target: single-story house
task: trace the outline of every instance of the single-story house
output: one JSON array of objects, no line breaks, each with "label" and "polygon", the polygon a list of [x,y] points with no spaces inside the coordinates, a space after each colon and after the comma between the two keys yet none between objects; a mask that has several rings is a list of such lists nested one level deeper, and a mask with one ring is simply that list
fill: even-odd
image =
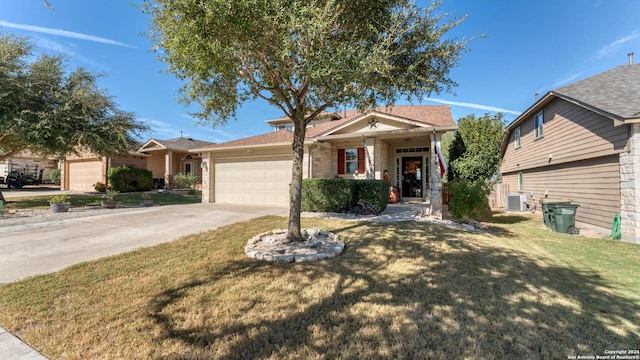
[{"label": "single-story house", "polygon": [[501,167],[502,179],[510,193],[523,195],[530,204],[537,204],[540,199],[567,199],[580,206],[576,213],[576,221],[610,230],[615,216],[620,215],[623,240],[640,244],[640,64],[631,64],[617,67],[605,72],[548,92],[506,127],[506,135],[502,150],[503,162]]},{"label": "single-story house", "polygon": [[94,191],[94,184],[101,182],[108,185],[107,172],[109,168],[124,166],[135,168],[146,168],[148,154],[133,153],[122,155],[117,155],[108,157],[98,156],[87,151],[79,151],[79,154],[69,154],[61,162],[61,180],[60,189],[68,191],[77,191],[90,192]]},{"label": "single-story house", "polygon": [[[436,213],[441,211],[442,177],[436,162],[435,147],[443,133],[457,129],[448,106],[407,105],[407,106],[380,107],[364,112],[352,111],[324,113],[308,125],[304,145],[303,178],[330,178],[337,177],[363,179],[369,178],[382,179],[387,169],[393,186],[398,187],[403,198],[431,202],[437,205]],[[292,176],[292,122],[288,117],[267,121],[274,129],[273,132],[191,150],[202,155],[203,163],[203,202],[289,205],[289,187]]]},{"label": "single-story house", "polygon": [[212,145],[214,143],[181,136],[180,137],[166,140],[151,139],[141,146],[138,152],[148,155],[146,162],[146,168],[153,172],[154,184],[157,188],[161,188],[165,187],[172,188],[173,179],[174,175],[181,173],[187,175],[195,175],[201,178],[202,174],[201,166],[202,160],[200,154],[189,152],[193,149]]},{"label": "single-story house", "polygon": [[58,160],[53,158],[44,157],[29,150],[24,150],[5,160],[0,162],[0,178],[4,181],[9,173],[12,171],[17,171],[25,174],[26,175],[30,175],[44,183],[50,182],[50,175],[51,171],[58,168]]}]

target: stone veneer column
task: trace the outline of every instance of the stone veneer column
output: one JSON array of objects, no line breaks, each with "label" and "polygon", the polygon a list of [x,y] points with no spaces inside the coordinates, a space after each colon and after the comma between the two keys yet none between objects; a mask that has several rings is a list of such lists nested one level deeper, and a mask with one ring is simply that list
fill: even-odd
[{"label": "stone veneer column", "polygon": [[630,151],[620,153],[620,185],[621,193],[620,208],[622,240],[640,244],[640,124],[630,124],[630,137],[628,143]]},{"label": "stone veneer column", "polygon": [[[437,162],[436,143],[440,144],[441,134],[436,134],[431,137],[430,156],[430,197],[429,214],[439,219],[442,219],[442,192],[443,184],[442,177],[439,170],[439,166]],[[435,141],[433,140],[435,135]]]},{"label": "stone veneer column", "polygon": [[201,203],[207,203],[211,202],[211,193],[213,180],[211,174],[212,176],[212,166],[213,166],[211,157],[211,153],[204,153],[202,159],[202,196]]}]

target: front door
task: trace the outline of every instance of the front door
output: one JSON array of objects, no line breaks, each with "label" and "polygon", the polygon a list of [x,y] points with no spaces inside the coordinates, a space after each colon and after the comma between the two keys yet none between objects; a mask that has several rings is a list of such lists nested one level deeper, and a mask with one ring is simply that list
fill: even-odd
[{"label": "front door", "polygon": [[422,197],[422,157],[418,156],[416,157],[402,157],[402,197]]}]

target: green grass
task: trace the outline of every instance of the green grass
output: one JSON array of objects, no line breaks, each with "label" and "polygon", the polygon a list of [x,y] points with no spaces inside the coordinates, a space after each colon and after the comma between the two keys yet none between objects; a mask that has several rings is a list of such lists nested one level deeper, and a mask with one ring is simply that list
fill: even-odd
[{"label": "green grass", "polygon": [[636,349],[640,341],[640,246],[622,242],[552,233],[545,229],[539,218],[499,215],[485,221],[491,233],[470,233],[424,223],[371,224],[333,220],[303,219],[303,227],[317,226],[337,233],[347,245],[344,254],[332,260],[300,264],[278,264],[248,259],[242,251],[247,240],[258,233],[286,226],[286,218],[266,217],[179,239],[171,243],[73,266],[60,272],[0,286],[0,326],[17,335],[52,359],[114,358],[123,359],[180,359],[247,358],[276,359],[431,358],[436,359],[565,358],[569,355],[603,354],[605,349]]},{"label": "green grass", "polygon": [[[5,206],[6,210],[43,209],[48,209],[49,205],[48,201],[51,196],[28,196],[26,197],[10,198]],[[167,205],[182,204],[197,203],[201,202],[201,194],[189,195],[185,195],[161,192],[159,192],[151,195],[155,205]],[[71,194],[71,207],[83,207],[100,206],[102,194]],[[120,206],[136,206],[140,204],[141,198],[141,193],[137,192],[135,193],[121,193],[117,195],[117,201]]]}]

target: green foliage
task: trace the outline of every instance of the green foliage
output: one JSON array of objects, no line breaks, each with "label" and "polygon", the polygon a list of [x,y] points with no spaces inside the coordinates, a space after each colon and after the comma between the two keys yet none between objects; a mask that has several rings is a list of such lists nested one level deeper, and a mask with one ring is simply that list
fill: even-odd
[{"label": "green foliage", "polygon": [[63,57],[35,51],[33,45],[25,38],[19,37],[0,31],[0,104],[0,161],[26,148],[36,153],[61,156],[76,151],[81,146],[96,154],[103,155],[128,152],[135,143],[135,137],[148,128],[136,120],[134,114],[120,110],[112,98],[105,90],[98,87],[98,77],[82,68],[68,71],[66,61]]},{"label": "green foliage", "polygon": [[97,192],[104,193],[107,191],[107,185],[101,182],[97,182],[99,183],[94,184],[94,188]]},{"label": "green foliage", "polygon": [[358,202],[370,205],[374,207],[381,212],[386,208],[388,202],[389,188],[388,183],[382,180],[357,180],[337,178],[323,179],[303,179],[302,184],[302,211],[317,212],[340,212],[350,208]]},{"label": "green foliage", "polygon": [[195,175],[191,174],[185,174],[179,173],[174,176],[173,181],[177,189],[193,189],[200,181],[199,177]]},{"label": "green foliage", "polygon": [[123,167],[115,167],[109,169],[107,173],[109,183],[112,190],[118,192],[146,191],[151,190],[153,181],[152,172],[148,170],[135,168]]},{"label": "green foliage", "polygon": [[347,103],[362,111],[380,105],[391,105],[401,96],[411,99],[451,90],[456,84],[449,76],[449,70],[457,65],[468,44],[467,40],[445,38],[449,31],[462,22],[461,18],[449,19],[447,14],[438,11],[439,3],[434,1],[428,8],[420,8],[411,0],[337,0],[327,1],[255,0],[144,0],[140,9],[150,17],[150,38],[162,61],[166,62],[169,71],[186,83],[180,90],[185,107],[197,103],[201,109],[194,115],[202,121],[217,126],[235,118],[237,108],[245,102],[259,98],[280,109],[294,124],[290,217],[287,238],[296,241],[301,241],[300,215],[302,196],[302,163],[306,125],[328,108]]},{"label": "green foliage", "polygon": [[59,169],[55,169],[50,172],[50,180],[53,184],[60,185],[61,181],[61,170]]},{"label": "green foliage", "polygon": [[51,204],[55,204],[70,203],[70,197],[69,195],[65,193],[66,194],[59,194],[51,196],[48,201]]},{"label": "green foliage", "polygon": [[451,175],[447,180],[461,179],[473,182],[477,180],[488,180],[493,178],[499,169],[501,161],[501,155],[500,148],[503,140],[505,123],[503,114],[499,113],[492,116],[488,114],[478,118],[473,114],[458,120],[458,135],[449,148]]},{"label": "green foliage", "polygon": [[354,181],[340,178],[332,178],[328,179],[302,179],[302,198],[301,207],[302,211],[317,212],[339,212],[353,205],[355,197],[355,185]]},{"label": "green foliage", "polygon": [[491,193],[492,189],[491,183],[481,180],[472,181],[462,180],[456,180],[449,183],[449,191],[454,194],[449,201],[448,208],[451,215],[454,219],[461,219],[466,216],[472,219],[477,219],[478,214],[487,207],[487,196]]},{"label": "green foliage", "polygon": [[106,201],[116,201],[116,200],[118,196],[119,192],[111,189],[109,189],[105,191],[103,195],[101,195],[101,198]]},{"label": "green foliage", "polygon": [[386,207],[388,203],[389,191],[389,184],[383,180],[357,180],[355,183],[355,191],[357,202],[370,205],[376,208],[377,211],[382,212]]}]

